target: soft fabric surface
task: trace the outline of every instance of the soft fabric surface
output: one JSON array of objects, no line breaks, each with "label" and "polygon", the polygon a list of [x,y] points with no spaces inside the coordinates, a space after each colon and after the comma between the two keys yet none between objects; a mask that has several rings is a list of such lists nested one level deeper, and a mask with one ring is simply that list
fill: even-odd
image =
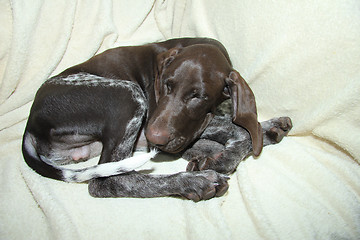
[{"label": "soft fabric surface", "polygon": [[[71,1],[53,0],[11,1],[1,0],[0,6],[0,239],[219,239],[360,239],[360,233],[360,67],[360,4],[358,0],[293,1],[227,0],[195,0]],[[231,176],[229,192],[223,197],[197,203],[177,198],[131,199],[94,199],[87,194],[87,184],[70,184],[47,179],[36,174],[24,163],[21,152],[21,138],[32,101],[37,89],[46,79],[111,47],[139,44],[183,36],[206,36],[218,39],[227,47],[235,67],[248,82],[256,96],[260,121],[277,116],[291,116],[294,126],[290,135],[278,145],[266,147],[258,159],[250,157],[239,165],[238,170]],[[156,173],[170,173],[184,170],[187,162],[182,159],[175,161],[168,154],[144,166]]]}]

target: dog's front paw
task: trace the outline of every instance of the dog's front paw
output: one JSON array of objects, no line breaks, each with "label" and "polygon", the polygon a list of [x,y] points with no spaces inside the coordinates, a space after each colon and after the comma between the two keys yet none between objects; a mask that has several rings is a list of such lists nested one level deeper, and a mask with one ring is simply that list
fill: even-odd
[{"label": "dog's front paw", "polygon": [[180,173],[179,177],[181,182],[180,195],[186,198],[197,202],[201,200],[207,200],[216,197],[223,196],[227,191],[229,186],[227,181],[230,178],[226,175],[218,173],[212,170],[204,170],[206,171],[188,172],[184,172]]},{"label": "dog's front paw", "polygon": [[193,157],[189,162],[187,166],[186,171],[190,172],[193,171],[200,171],[205,170],[210,168],[211,162],[215,161],[211,157],[199,156],[195,156],[197,157]]},{"label": "dog's front paw", "polygon": [[262,123],[264,134],[264,141],[268,141],[269,143],[267,144],[272,144],[279,143],[288,133],[291,130],[292,126],[292,122],[290,118],[288,117],[282,117],[278,118],[275,118]]},{"label": "dog's front paw", "polygon": [[186,171],[191,172],[193,171],[214,170],[219,173],[226,174],[230,174],[234,172],[240,162],[246,154],[241,153],[241,150],[237,149],[235,152],[231,151],[226,151],[218,152],[210,156],[204,156],[204,155],[193,157],[189,162],[187,166]]}]

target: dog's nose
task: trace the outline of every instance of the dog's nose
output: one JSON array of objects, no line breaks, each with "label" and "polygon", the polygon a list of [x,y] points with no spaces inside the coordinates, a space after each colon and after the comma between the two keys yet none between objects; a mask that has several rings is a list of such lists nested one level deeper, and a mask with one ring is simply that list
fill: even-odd
[{"label": "dog's nose", "polygon": [[169,142],[170,138],[170,133],[166,130],[162,129],[154,128],[149,127],[146,132],[145,135],[148,141],[153,144],[159,146],[163,146],[167,144]]}]

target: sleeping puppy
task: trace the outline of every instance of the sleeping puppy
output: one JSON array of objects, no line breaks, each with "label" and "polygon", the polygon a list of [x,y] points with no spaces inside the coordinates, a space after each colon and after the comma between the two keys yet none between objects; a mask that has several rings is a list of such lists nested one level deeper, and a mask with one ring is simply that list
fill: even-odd
[{"label": "sleeping puppy", "polygon": [[[152,175],[131,171],[156,155],[155,151],[130,159],[140,135],[145,137],[150,147],[171,153],[181,152],[199,138],[214,117],[213,113],[217,106],[226,99],[231,98],[233,112],[230,123],[243,127],[248,135],[247,140],[250,145],[247,149],[257,157],[263,148],[263,129],[258,122],[254,95],[245,81],[232,66],[228,55],[222,44],[215,40],[204,38],[181,38],[141,46],[121,47],[108,50],[47,80],[39,89],[34,100],[24,134],[22,147],[24,159],[29,166],[42,176],[69,182],[78,182],[89,181],[89,192],[94,197],[153,197],[179,195],[195,201],[223,195],[228,187],[227,176],[211,169],[214,164],[192,161],[187,170],[200,170],[167,175]],[[100,154],[99,166],[75,170],[60,166],[72,162],[83,161]]]}]

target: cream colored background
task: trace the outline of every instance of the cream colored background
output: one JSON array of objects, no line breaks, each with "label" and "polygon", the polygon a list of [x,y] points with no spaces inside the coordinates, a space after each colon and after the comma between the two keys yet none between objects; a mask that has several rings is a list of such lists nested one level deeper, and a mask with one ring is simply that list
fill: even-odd
[{"label": "cream colored background", "polygon": [[[294,1],[226,0],[150,0],[116,1],[104,0],[72,1],[52,0],[12,1],[0,0],[0,225],[0,239],[230,239],[360,239],[360,106],[360,3],[356,0]],[[42,178],[29,169],[22,159],[21,138],[32,101],[38,87],[48,78],[109,48],[126,45],[140,44],[181,36],[206,36],[218,39],[227,47],[235,67],[249,83],[256,96],[260,120],[286,115],[292,118],[294,127],[290,135],[281,144],[265,148],[258,159],[248,158],[231,177],[229,192],[223,197],[197,203],[175,198],[141,199],[94,199],[87,194],[87,184],[70,184]],[[146,167],[158,172],[173,172],[184,170],[186,161],[151,162]]]}]

